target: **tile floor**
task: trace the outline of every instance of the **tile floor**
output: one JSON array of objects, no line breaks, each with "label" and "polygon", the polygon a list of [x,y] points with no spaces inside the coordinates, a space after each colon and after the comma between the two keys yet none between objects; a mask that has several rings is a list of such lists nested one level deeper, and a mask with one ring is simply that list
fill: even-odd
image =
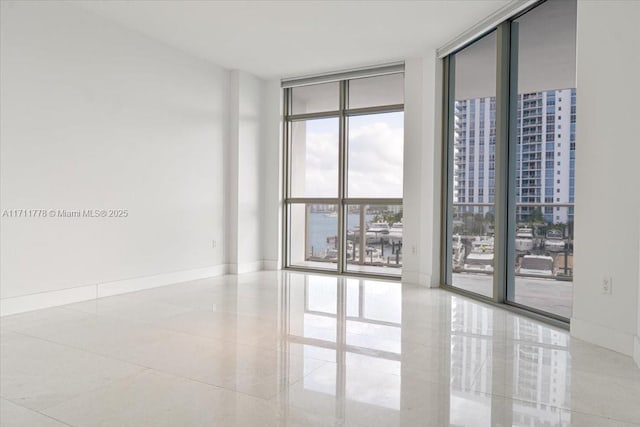
[{"label": "tile floor", "polygon": [[569,338],[567,332],[449,293],[390,282],[282,272],[264,272],[212,278],[1,318],[0,421],[1,426],[274,426],[278,425],[365,426],[619,426],[640,425],[640,371],[628,357]]}]

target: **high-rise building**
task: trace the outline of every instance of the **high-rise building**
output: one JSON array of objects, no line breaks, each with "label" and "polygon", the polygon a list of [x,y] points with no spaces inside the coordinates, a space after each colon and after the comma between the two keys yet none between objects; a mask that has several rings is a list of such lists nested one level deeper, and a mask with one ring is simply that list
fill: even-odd
[{"label": "high-rise building", "polygon": [[[523,94],[518,94],[516,172],[516,187],[517,221],[542,219],[556,224],[573,222],[575,159],[575,141],[576,89],[570,88]],[[495,97],[487,97],[455,101],[454,185],[454,203],[459,204],[459,211],[480,214],[485,214],[493,209],[488,204],[494,203],[495,181]]]}]

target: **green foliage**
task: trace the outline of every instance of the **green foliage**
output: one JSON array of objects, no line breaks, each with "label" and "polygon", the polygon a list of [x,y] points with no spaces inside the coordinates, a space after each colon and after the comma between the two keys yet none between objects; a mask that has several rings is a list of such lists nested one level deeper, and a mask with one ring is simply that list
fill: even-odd
[{"label": "green foliage", "polygon": [[397,223],[402,222],[403,216],[403,210],[401,210],[397,213],[394,213],[386,211],[381,214],[374,215],[373,222],[383,222],[387,223],[391,226],[393,223]]},{"label": "green foliage", "polygon": [[534,223],[542,223],[544,222],[544,218],[541,207],[537,207],[537,208],[533,210],[529,218],[529,222],[533,224]]}]

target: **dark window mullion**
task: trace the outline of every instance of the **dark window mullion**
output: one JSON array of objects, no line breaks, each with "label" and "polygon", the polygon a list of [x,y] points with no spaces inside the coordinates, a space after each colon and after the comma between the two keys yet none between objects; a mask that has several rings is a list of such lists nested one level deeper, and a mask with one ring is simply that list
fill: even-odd
[{"label": "dark window mullion", "polygon": [[442,218],[442,226],[444,238],[441,247],[442,252],[441,259],[442,284],[452,286],[453,282],[452,271],[452,249],[453,227],[453,170],[454,154],[455,84],[455,55],[448,55],[444,61],[444,71],[443,94],[444,92],[443,107],[444,111],[443,118],[443,155],[442,159],[444,167],[442,169],[443,194],[441,198],[443,207]]},{"label": "dark window mullion", "polygon": [[511,22],[506,21],[497,26],[496,103],[496,113],[495,202],[494,228],[495,234],[493,300],[500,303],[506,300],[507,283],[513,283],[513,279],[515,261],[514,257],[515,253],[512,246],[515,239],[515,168],[511,165],[515,165],[515,127],[510,122],[516,118],[513,111],[517,104],[514,100],[516,94],[511,92],[518,87],[513,85],[513,80],[517,77],[511,74]]},{"label": "dark window mullion", "polygon": [[346,196],[347,176],[347,151],[346,147],[347,143],[347,118],[345,113],[348,103],[348,81],[344,80],[340,82],[339,114],[339,176],[338,183],[339,187],[338,192],[338,252],[338,273],[344,273],[346,266],[346,218],[344,200]]}]

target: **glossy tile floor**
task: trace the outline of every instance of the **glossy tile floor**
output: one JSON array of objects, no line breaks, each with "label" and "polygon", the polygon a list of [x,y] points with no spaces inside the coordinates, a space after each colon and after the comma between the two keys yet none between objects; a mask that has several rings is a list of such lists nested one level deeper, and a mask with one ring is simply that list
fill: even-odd
[{"label": "glossy tile floor", "polygon": [[389,282],[281,272],[264,272],[214,278],[1,318],[1,425],[6,426],[274,426],[278,425],[429,426],[623,426],[640,424],[640,372],[630,358],[569,338],[568,333],[441,290],[433,290]]}]

